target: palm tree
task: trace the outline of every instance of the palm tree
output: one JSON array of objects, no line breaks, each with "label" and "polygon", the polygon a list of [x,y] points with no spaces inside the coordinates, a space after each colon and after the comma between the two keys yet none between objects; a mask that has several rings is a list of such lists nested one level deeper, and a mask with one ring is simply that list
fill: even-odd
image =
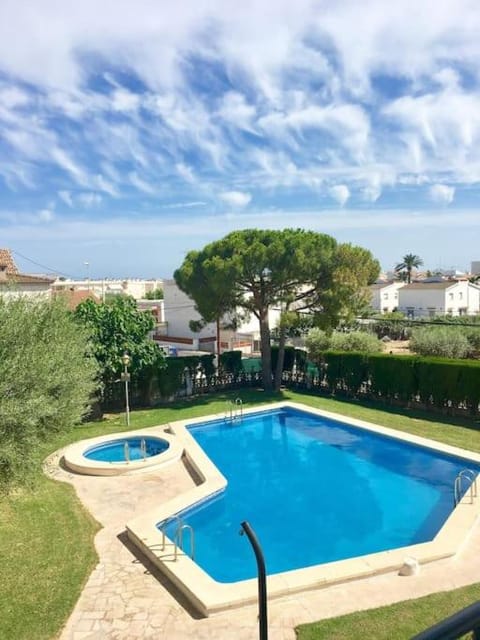
[{"label": "palm tree", "polygon": [[423,260],[418,256],[414,254],[407,254],[402,258],[402,262],[396,265],[395,270],[396,273],[400,274],[400,277],[405,276],[408,284],[412,283],[411,282],[411,274],[413,268],[417,268],[423,264]]}]

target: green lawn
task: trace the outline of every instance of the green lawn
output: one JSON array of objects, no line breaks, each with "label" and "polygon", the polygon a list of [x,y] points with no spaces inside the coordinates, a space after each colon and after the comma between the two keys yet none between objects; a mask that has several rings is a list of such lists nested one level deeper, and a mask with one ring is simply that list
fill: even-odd
[{"label": "green lawn", "polygon": [[[41,462],[48,454],[69,443],[93,436],[127,430],[122,416],[113,416],[107,420],[83,425],[66,434],[54,436],[38,450],[32,463],[35,468],[35,482],[32,488],[19,490],[0,502],[0,638],[11,640],[48,640],[56,637],[69,615],[97,559],[92,540],[99,527],[82,507],[70,485],[49,480],[41,472]],[[243,391],[180,402],[165,408],[132,412],[131,430],[224,411],[226,400],[240,395],[246,407],[277,399],[288,399],[432,438],[480,452],[480,434],[478,421],[458,420],[456,425],[429,415],[405,411],[383,411],[366,406],[290,392],[271,396],[259,391]],[[427,598],[360,614],[350,623],[351,616],[302,627],[298,636],[303,640],[318,638],[406,638],[432,623],[431,608],[436,620],[479,598],[479,585],[457,591],[454,598],[443,594],[429,597],[438,599],[434,605],[428,605]],[[407,627],[396,635],[388,630],[391,621],[406,618],[411,621],[413,631]],[[345,625],[351,624],[348,637],[342,634]],[[381,635],[375,625],[379,625],[385,635]]]},{"label": "green lawn", "polygon": [[480,599],[480,583],[448,592],[444,592],[388,606],[355,613],[298,627],[297,632],[297,640],[354,640],[358,639],[387,640],[407,640],[435,623]]}]

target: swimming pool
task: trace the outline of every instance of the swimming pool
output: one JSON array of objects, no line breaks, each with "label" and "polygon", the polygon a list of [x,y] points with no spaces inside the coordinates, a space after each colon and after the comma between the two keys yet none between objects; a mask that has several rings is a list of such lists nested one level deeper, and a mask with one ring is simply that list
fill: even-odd
[{"label": "swimming pool", "polygon": [[[256,574],[256,565],[249,547],[239,535],[239,522],[248,519],[262,543],[269,575],[423,543],[434,538],[453,510],[455,477],[466,467],[478,473],[480,466],[464,459],[370,431],[359,429],[344,422],[288,407],[247,415],[240,421],[227,422],[219,420],[187,426],[189,432],[228,481],[224,491],[182,512],[182,522],[193,527],[195,538],[195,562],[216,581],[226,583],[253,578]],[[173,523],[166,527],[167,534],[173,539],[177,524]],[[462,485],[464,493],[468,483]]]},{"label": "swimming pool", "polygon": [[131,437],[112,440],[98,444],[85,450],[84,455],[86,459],[104,462],[121,462],[141,460],[160,454],[167,450],[169,446],[169,442],[164,439],[148,436],[143,437]]},{"label": "swimming pool", "polygon": [[[181,592],[194,608],[204,615],[257,602],[258,594],[254,556],[247,539],[239,535],[240,523],[249,519],[266,554],[268,599],[388,573],[388,584],[393,585],[399,571],[413,559],[419,566],[440,560],[452,562],[480,517],[480,498],[469,489],[453,510],[454,485],[456,465],[479,472],[480,454],[375,424],[284,400],[261,408],[244,408],[242,422],[225,423],[223,414],[169,423],[167,435],[182,453],[178,468],[179,480],[188,470],[192,484],[141,513],[125,524],[128,538]],[[404,545],[409,504],[413,499],[409,489],[390,496],[404,517],[375,515],[376,506],[372,510],[376,530],[387,530],[387,522],[394,522],[399,546],[368,553],[367,543],[377,537],[376,532],[368,530],[369,518],[362,522],[361,509],[355,502],[347,510],[345,500],[348,490],[360,498],[363,493],[375,494],[385,483],[370,479],[366,470],[373,464],[383,466],[388,488],[398,483],[397,458],[405,460],[413,486],[421,485],[420,497],[427,506],[432,503],[432,490],[423,476],[425,464],[410,457],[412,448],[434,454],[428,465],[430,473],[447,463],[452,465],[433,489],[437,494],[437,507],[447,515],[443,524],[435,520],[435,508],[425,513],[424,524],[417,527],[412,540],[421,540],[422,527],[429,541]],[[354,551],[363,554],[337,560],[323,561],[321,555],[306,557],[313,552],[322,551],[323,559],[337,557],[334,553],[329,556],[321,529],[335,528],[343,546],[357,537],[365,547]],[[246,483],[241,474],[258,478],[242,495],[244,508],[234,508],[221,500],[236,483]],[[338,451],[346,447],[346,462],[322,466],[319,451],[323,447]],[[269,414],[280,413],[309,418],[303,425],[274,425]],[[371,448],[368,437],[377,435],[384,445],[405,445],[389,456],[377,453]],[[191,558],[190,529],[183,529],[183,552],[178,550],[178,531],[191,516],[194,526],[195,558]],[[286,509],[303,502],[308,515],[306,528]],[[211,519],[217,523],[223,541],[209,535],[200,521]],[[317,502],[307,503],[307,487],[310,496],[326,495],[326,504],[338,509],[331,514]],[[345,534],[337,522],[339,506],[352,517]],[[300,568],[282,570],[272,550],[275,546],[284,552],[287,566]],[[257,494],[262,497],[258,514],[248,511]],[[223,572],[221,565],[237,564],[238,573]],[[271,444],[262,449],[251,444],[261,440]],[[308,467],[315,472],[310,482],[304,470]],[[249,417],[262,419],[255,429]],[[332,436],[322,443],[321,431]],[[277,530],[266,522],[276,518]],[[216,556],[211,566],[205,554]],[[240,575],[256,576],[249,579],[235,579]],[[348,450],[356,441],[358,452]],[[275,489],[272,494],[265,492],[269,485]],[[230,454],[222,463],[222,455],[229,450]],[[161,525],[169,522],[164,536]]]}]

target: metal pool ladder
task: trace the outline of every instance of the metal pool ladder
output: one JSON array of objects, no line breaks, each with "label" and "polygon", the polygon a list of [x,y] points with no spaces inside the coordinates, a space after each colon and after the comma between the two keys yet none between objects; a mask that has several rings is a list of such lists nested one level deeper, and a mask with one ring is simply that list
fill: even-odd
[{"label": "metal pool ladder", "polygon": [[162,551],[164,551],[166,547],[166,530],[167,524],[173,521],[177,521],[177,526],[173,537],[174,543],[174,561],[177,561],[178,557],[178,549],[184,551],[183,547],[184,537],[184,531],[190,531],[190,558],[194,561],[195,549],[194,531],[192,526],[184,523],[181,517],[177,515],[172,515],[163,522],[161,527],[162,539]]},{"label": "metal pool ladder", "polygon": [[127,441],[125,441],[124,444],[124,457],[126,462],[129,463],[130,461],[130,450],[129,445]]},{"label": "metal pool ladder", "polygon": [[142,438],[140,442],[140,449],[144,462],[146,459],[146,442],[144,438]]},{"label": "metal pool ladder", "polygon": [[225,421],[233,423],[234,422],[243,420],[243,403],[240,397],[236,397],[235,401],[231,400],[226,403],[225,417]]},{"label": "metal pool ladder", "polygon": [[464,478],[470,482],[469,488],[470,490],[470,500],[473,504],[473,498],[477,496],[477,476],[473,470],[469,469],[462,469],[458,474],[455,479],[454,486],[454,506],[457,506],[460,501],[461,497],[462,486],[462,482]]}]

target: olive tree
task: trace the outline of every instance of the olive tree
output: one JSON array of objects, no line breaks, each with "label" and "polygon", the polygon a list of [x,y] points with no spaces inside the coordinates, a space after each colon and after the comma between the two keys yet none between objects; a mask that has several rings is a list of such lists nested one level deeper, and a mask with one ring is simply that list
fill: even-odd
[{"label": "olive tree", "polygon": [[6,299],[0,298],[0,487],[4,489],[25,477],[31,465],[31,456],[37,444],[48,437],[50,433],[67,430],[80,421],[89,409],[89,403],[97,384],[96,377],[98,369],[96,361],[89,353],[89,335],[87,330],[79,327],[61,300],[50,301],[24,298]]}]

